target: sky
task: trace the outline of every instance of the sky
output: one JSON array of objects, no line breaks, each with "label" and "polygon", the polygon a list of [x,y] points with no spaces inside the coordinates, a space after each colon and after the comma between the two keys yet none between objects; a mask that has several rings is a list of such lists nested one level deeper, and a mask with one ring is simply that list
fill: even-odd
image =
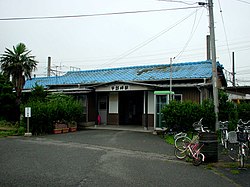
[{"label": "sky", "polygon": [[[48,57],[51,56],[53,75],[62,75],[68,71],[85,70],[132,66],[159,64],[169,64],[172,57],[174,63],[181,63],[201,61],[206,60],[206,37],[209,33],[209,21],[208,10],[206,6],[199,6],[196,0],[179,1],[169,0],[34,0],[0,0],[0,54],[4,53],[6,47],[10,49],[22,41],[39,63],[35,72],[36,76],[46,76]],[[250,85],[250,0],[214,0],[214,14],[216,53],[217,59],[225,68],[227,78],[230,79],[229,72],[232,72],[232,53],[234,52],[236,83],[241,86]],[[198,2],[207,2],[207,0],[202,0]]]}]

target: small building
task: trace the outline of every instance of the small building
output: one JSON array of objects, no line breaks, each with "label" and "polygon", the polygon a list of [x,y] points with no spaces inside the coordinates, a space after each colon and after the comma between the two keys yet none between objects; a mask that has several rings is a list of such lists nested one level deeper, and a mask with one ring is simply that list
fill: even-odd
[{"label": "small building", "polygon": [[[182,101],[189,100],[200,103],[205,99],[212,98],[212,65],[211,61],[201,61],[199,62],[176,63],[171,66],[169,64],[137,66],[105,69],[78,71],[71,71],[62,76],[48,77],[39,77],[27,80],[24,87],[24,91],[29,91],[37,84],[42,86],[49,92],[60,92],[73,95],[82,101],[84,108],[83,112],[85,117],[82,121],[84,125],[96,124],[97,114],[101,114],[101,123],[112,125],[135,125],[147,128],[152,127],[156,128],[161,126],[161,108],[166,104],[168,104],[170,99]],[[223,66],[217,63],[217,70],[218,76],[217,87],[226,87],[226,81],[223,72]]]},{"label": "small building", "polygon": [[245,102],[250,103],[250,86],[236,86],[234,87],[229,87],[225,88],[226,93],[227,91],[228,97],[229,100],[234,102],[237,103]]}]

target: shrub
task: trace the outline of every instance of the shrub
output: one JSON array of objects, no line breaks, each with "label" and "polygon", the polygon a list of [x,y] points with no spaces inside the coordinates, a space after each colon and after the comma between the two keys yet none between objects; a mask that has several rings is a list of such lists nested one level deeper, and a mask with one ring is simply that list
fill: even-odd
[{"label": "shrub", "polygon": [[178,101],[172,101],[162,109],[162,111],[163,115],[166,122],[166,127],[167,127],[174,130],[175,131],[193,131],[193,126],[191,125],[195,122],[200,120],[200,118],[203,118],[203,124],[213,129],[214,129],[215,119],[213,104],[211,101],[205,101],[201,106],[200,104],[189,101],[180,102]]},{"label": "shrub", "polygon": [[19,135],[24,135],[26,131],[24,127],[19,127],[17,133]]},{"label": "shrub", "polygon": [[243,102],[237,105],[238,118],[243,120],[244,121],[248,121],[250,116],[250,103]]},{"label": "shrub", "polygon": [[11,82],[4,76],[0,73],[0,111],[0,120],[14,121],[18,120],[17,116],[13,114],[15,114],[17,113],[16,96],[14,92],[13,91],[13,86]]},{"label": "shrub", "polygon": [[207,100],[203,101],[203,102],[201,106],[201,117],[203,118],[202,122],[204,126],[209,128],[210,130],[214,131],[215,129],[215,123],[216,119],[215,118],[214,105],[212,100]]},{"label": "shrub", "polygon": [[[55,94],[47,96],[45,101],[37,100],[30,100],[29,102],[22,106],[22,110],[24,114],[24,110],[25,106],[30,107],[31,107],[31,113],[32,115],[30,119],[30,131],[34,134],[38,134],[51,133],[54,127],[53,126],[56,121],[68,121],[66,122],[73,121],[80,121],[82,114],[83,109],[81,103],[73,98],[74,97],[70,96],[62,94]],[[22,120],[26,123],[25,119]]]}]

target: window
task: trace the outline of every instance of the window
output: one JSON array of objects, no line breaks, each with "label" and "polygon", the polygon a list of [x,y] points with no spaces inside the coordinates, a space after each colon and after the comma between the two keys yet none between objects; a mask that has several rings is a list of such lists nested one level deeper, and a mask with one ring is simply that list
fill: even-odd
[{"label": "window", "polygon": [[182,102],[182,94],[174,94],[174,100]]}]

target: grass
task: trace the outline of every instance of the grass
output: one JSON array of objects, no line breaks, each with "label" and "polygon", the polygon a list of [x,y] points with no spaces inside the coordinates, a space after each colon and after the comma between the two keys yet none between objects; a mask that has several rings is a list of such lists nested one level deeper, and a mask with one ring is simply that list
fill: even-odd
[{"label": "grass", "polygon": [[15,124],[14,126],[12,123],[5,121],[0,121],[0,138],[3,137],[11,136],[16,135],[17,135],[18,129],[17,125]]},{"label": "grass", "polygon": [[240,171],[235,169],[229,171],[231,172],[231,173],[235,175],[240,174]]},{"label": "grass", "polygon": [[206,165],[206,169],[211,170],[213,169],[213,164],[210,163]]},{"label": "grass", "polygon": [[[175,142],[174,137],[174,135],[172,134],[167,134],[167,136],[166,134],[164,138],[165,140],[168,144],[174,145],[174,140]],[[192,132],[190,132],[190,134],[189,132],[187,136],[191,139],[192,139]]]},{"label": "grass", "polygon": [[5,131],[0,131],[0,138],[3,137],[12,136],[17,134],[16,131],[10,130],[3,130]]},{"label": "grass", "polygon": [[174,145],[174,139],[173,135],[168,135],[166,136],[165,137],[165,141],[169,144]]}]

